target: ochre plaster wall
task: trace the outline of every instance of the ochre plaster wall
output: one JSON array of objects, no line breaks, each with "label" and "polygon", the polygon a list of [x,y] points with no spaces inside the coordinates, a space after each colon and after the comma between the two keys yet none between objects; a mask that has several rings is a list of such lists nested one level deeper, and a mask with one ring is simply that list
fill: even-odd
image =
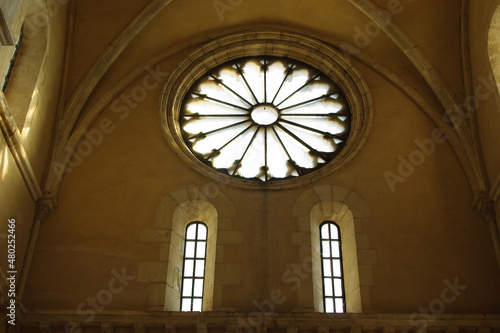
[{"label": "ochre plaster wall", "polygon": [[[471,205],[473,199],[464,174],[447,143],[436,143],[434,149],[404,182],[395,184],[392,192],[384,174],[388,171],[397,174],[401,156],[406,159],[420,149],[415,142],[430,139],[435,126],[400,92],[365,66],[354,62],[366,80],[372,94],[374,106],[373,127],[367,143],[353,161],[340,170],[307,186],[288,190],[266,191],[237,189],[229,186],[221,188],[236,208],[236,217],[232,218],[231,230],[241,232],[242,238],[224,250],[223,263],[240,265],[241,273],[227,276],[221,291],[221,305],[225,307],[251,311],[255,300],[269,299],[271,291],[277,288],[283,291],[287,301],[276,308],[280,311],[312,307],[312,297],[306,305],[282,278],[289,264],[300,263],[300,252],[291,234],[300,231],[299,221],[290,214],[296,198],[304,191],[315,186],[330,184],[343,186],[359,193],[372,210],[374,216],[370,224],[364,224],[364,231],[370,237],[370,247],[376,255],[373,260],[373,284],[371,288],[372,312],[412,312],[437,297],[445,286],[442,281],[456,279],[468,287],[461,297],[446,307],[446,312],[496,312],[499,306],[495,291],[500,289],[500,279],[496,270],[494,253],[486,225]],[[161,132],[158,105],[160,89],[152,90],[123,120],[124,112],[108,106],[88,133],[105,123],[110,134],[103,134],[102,141],[66,175],[59,198],[59,208],[50,215],[44,223],[36,250],[25,303],[34,308],[75,308],[88,297],[106,287],[114,268],[136,276],[141,262],[158,261],[159,244],[139,242],[140,230],[152,228],[154,210],[158,202],[171,191],[187,185],[202,185],[214,182],[185,166],[175,155],[166,142]],[[144,309],[147,304],[147,284],[133,280],[105,309]],[[183,51],[160,65],[167,72],[187,51]],[[141,76],[123,92],[127,94],[143,82]],[[312,290],[310,277],[304,280],[300,287]]]},{"label": "ochre plaster wall", "polygon": [[[46,166],[50,158],[50,152],[53,126],[57,109],[57,97],[59,92],[65,42],[66,6],[61,6],[58,11],[58,15],[51,15],[46,13],[44,17],[48,19],[47,24],[42,30],[48,32],[48,36],[29,35],[29,38],[40,38],[48,40],[46,52],[38,55],[43,58],[39,76],[33,91],[28,93],[27,97],[31,99],[29,110],[23,110],[27,115],[23,124],[17,124],[21,133],[22,143],[37,180],[41,184],[46,170]],[[14,218],[16,222],[16,265],[19,273],[23,266],[24,256],[35,213],[35,204],[29,193],[17,166],[2,135],[0,143],[1,160],[0,183],[0,233],[6,236],[8,219]],[[0,266],[3,272],[7,271],[7,257],[3,255],[0,259]],[[0,247],[3,252],[7,254],[7,243],[2,240]],[[23,80],[19,76],[14,80]],[[17,72],[13,72],[14,77]]]},{"label": "ochre plaster wall", "polygon": [[[500,1],[484,1],[482,2],[470,1],[470,29],[472,73],[472,77],[475,89],[475,93],[480,101],[477,111],[477,119],[481,142],[482,150],[487,171],[493,194],[496,194],[496,201],[497,223],[500,210],[500,202],[498,199],[498,193],[500,186],[500,102],[500,98],[498,90],[498,81],[495,80],[488,54],[488,43],[489,29],[493,14],[500,4]],[[497,40],[496,36],[490,36],[492,40]]]},{"label": "ochre plaster wall", "polygon": [[[82,110],[80,121],[100,98],[109,93],[122,78],[154,58],[162,59],[157,67],[152,66],[124,89],[123,94],[131,94],[153,70],[157,73],[158,85],[139,101],[129,104],[113,99],[88,129],[79,149],[86,152],[75,157],[58,193],[58,206],[42,224],[23,301],[27,309],[72,311],[86,307],[87,300],[110,288],[111,279],[124,274],[129,278],[106,306],[105,310],[146,310],[150,305],[149,282],[140,277],[142,267],[161,261],[163,242],[144,242],[144,230],[154,229],[156,206],[168,195],[181,188],[205,188],[214,182],[183,163],[167,143],[161,128],[159,104],[161,92],[169,73],[190,53],[212,38],[234,31],[267,26],[309,34],[333,45],[345,43],[359,46],[359,61],[353,56],[352,63],[365,79],[373,98],[373,122],[369,139],[355,158],[341,169],[306,186],[270,191],[244,189],[221,185],[215,186],[234,211],[231,217],[219,220],[218,246],[216,256],[214,303],[221,310],[255,311],[255,301],[270,299],[273,290],[280,289],[287,301],[276,305],[276,311],[285,312],[314,308],[311,274],[299,275],[300,287],[297,292],[283,276],[304,258],[300,248],[308,241],[303,237],[310,226],[291,212],[303,192],[323,186],[338,186],[356,192],[370,209],[370,219],[363,220],[362,232],[367,237],[362,245],[367,255],[357,261],[371,266],[370,272],[362,272],[369,289],[361,303],[369,302],[368,313],[413,313],[440,297],[447,280],[467,287],[456,300],[446,305],[445,313],[499,313],[500,278],[488,227],[472,205],[474,199],[467,178],[450,146],[435,136],[436,125],[403,93],[379,74],[384,67],[415,89],[437,110],[440,104],[427,83],[400,49],[382,31],[360,45],[359,29],[368,27],[369,19],[347,0],[325,2],[318,0],[291,3],[287,0],[242,2],[219,16],[212,1],[186,0],[172,2],[153,19],[123,51],[96,86]],[[67,37],[66,6],[50,18],[47,52],[33,100],[34,112],[29,112],[23,131],[23,144],[37,178],[42,185],[49,169],[59,94],[66,88],[63,102],[69,100],[84,76],[113,40],[149,1],[80,0],[74,6],[74,34]],[[422,0],[417,3],[401,0],[402,10],[393,17],[426,56],[459,100],[463,93],[460,58],[459,7],[455,1]],[[0,141],[0,233],[6,233],[6,219],[14,217],[18,222],[18,264],[22,260],[34,214],[34,204],[4,141]],[[473,79],[476,88],[491,72],[487,56],[487,28],[491,11],[499,1],[479,1],[471,0],[470,32]],[[482,150],[492,186],[500,173],[498,96],[496,92],[480,103],[477,113]],[[404,169],[403,162],[416,157],[416,166]],[[65,46],[69,52],[66,74],[63,69]],[[400,178],[391,185],[388,181],[388,172]],[[380,8],[387,7],[386,1],[376,0]],[[5,272],[6,262],[2,256],[0,266]],[[65,73],[67,80],[62,88],[61,79]],[[426,152],[418,142],[426,142]]]}]

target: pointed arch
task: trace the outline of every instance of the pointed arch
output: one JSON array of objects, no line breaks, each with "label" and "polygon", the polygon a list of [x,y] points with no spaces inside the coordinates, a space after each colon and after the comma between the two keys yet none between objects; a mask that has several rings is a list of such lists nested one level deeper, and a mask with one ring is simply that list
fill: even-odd
[{"label": "pointed arch", "polygon": [[444,80],[427,58],[400,26],[399,26],[389,18],[383,15],[381,10],[371,0],[349,0],[352,4],[365,14],[369,19],[376,23],[406,56],[420,73],[441,103],[445,112],[450,119],[460,141],[461,147],[457,148],[452,146],[460,160],[460,151],[462,147],[465,152],[467,158],[462,165],[470,183],[473,192],[476,197],[482,192],[487,189],[488,183],[482,168],[477,147],[474,143],[473,136],[470,126],[457,122],[463,118],[459,113],[460,108],[455,99],[451,90]]},{"label": "pointed arch", "polygon": [[498,92],[494,95],[498,95],[500,92],[500,88],[498,88],[498,84],[500,81],[500,5],[496,7],[496,8],[492,16],[490,24],[488,31],[487,39],[488,53],[488,57],[495,80],[497,84]]},{"label": "pointed arch", "polygon": [[[98,59],[87,72],[69,99],[68,103],[63,106],[61,118],[56,134],[53,154],[55,162],[63,161],[62,165],[65,166],[71,156],[66,153],[65,148],[82,110],[89,97],[94,89],[111,66],[121,53],[152,19],[173,0],[152,0],[129,24],[121,33],[116,36]],[[63,170],[52,165],[46,182],[45,187],[49,192],[55,187],[57,190],[62,180],[62,174]]]}]

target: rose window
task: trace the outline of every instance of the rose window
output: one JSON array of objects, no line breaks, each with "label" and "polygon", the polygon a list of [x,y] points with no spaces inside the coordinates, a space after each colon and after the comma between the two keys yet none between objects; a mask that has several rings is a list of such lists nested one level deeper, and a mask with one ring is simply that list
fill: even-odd
[{"label": "rose window", "polygon": [[349,135],[351,115],[347,101],[339,86],[329,77],[318,70],[299,61],[278,57],[254,57],[230,61],[208,72],[195,82],[184,98],[179,116],[179,122],[184,142],[198,159],[215,170],[234,177],[259,180],[264,182],[301,176],[309,173],[329,163],[341,150]]}]

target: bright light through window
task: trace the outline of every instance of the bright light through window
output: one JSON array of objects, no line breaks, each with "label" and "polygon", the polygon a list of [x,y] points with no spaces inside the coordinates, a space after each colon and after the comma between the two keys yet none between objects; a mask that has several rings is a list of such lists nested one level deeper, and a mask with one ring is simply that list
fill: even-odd
[{"label": "bright light through window", "polygon": [[269,57],[241,59],[227,63],[207,73],[196,82],[185,97],[179,119],[184,140],[198,159],[217,170],[231,176],[268,181],[301,176],[317,169],[331,161],[340,151],[348,137],[350,125],[350,111],[345,97],[340,89],[329,77],[317,70],[298,61],[283,58]]},{"label": "bright light through window", "polygon": [[181,311],[202,311],[203,292],[204,284],[206,254],[207,234],[207,226],[201,222],[193,222],[188,225],[186,229],[184,255],[183,274],[181,292]]},{"label": "bright light through window", "polygon": [[331,313],[345,313],[345,301],[343,281],[342,261],[340,231],[337,225],[332,222],[323,222],[320,227],[321,249],[322,271],[324,308],[324,312]]}]

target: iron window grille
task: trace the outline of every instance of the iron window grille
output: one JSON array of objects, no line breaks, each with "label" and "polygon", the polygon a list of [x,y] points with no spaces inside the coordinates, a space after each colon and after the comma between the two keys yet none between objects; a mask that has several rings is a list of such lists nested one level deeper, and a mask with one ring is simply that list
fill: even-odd
[{"label": "iron window grille", "polygon": [[181,311],[202,311],[203,303],[203,296],[206,256],[207,238],[207,226],[201,222],[192,222],[186,226],[184,253],[181,293]]},{"label": "iron window grille", "polygon": [[321,259],[322,265],[323,299],[324,301],[324,312],[331,313],[345,313],[346,304],[345,303],[345,295],[343,275],[342,255],[340,229],[336,223],[329,221],[320,224]]}]

